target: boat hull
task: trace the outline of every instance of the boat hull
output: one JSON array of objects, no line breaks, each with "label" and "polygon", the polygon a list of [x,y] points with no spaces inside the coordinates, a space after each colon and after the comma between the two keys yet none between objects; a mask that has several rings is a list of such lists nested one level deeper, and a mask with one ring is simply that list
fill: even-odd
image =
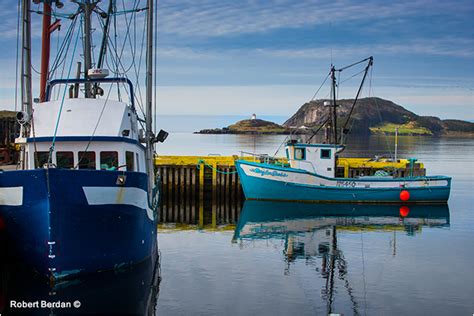
[{"label": "boat hull", "polygon": [[[9,255],[15,257],[42,275],[59,279],[79,274],[85,274],[114,269],[141,262],[157,254],[156,227],[156,217],[153,211],[149,208],[147,196],[147,175],[143,173],[110,171],[51,169],[38,169],[34,170],[0,172],[0,217],[4,244]],[[119,178],[124,179],[124,183],[119,182]]]},{"label": "boat hull", "polygon": [[[240,160],[235,162],[246,199],[255,200],[274,200],[316,202],[339,202],[362,203],[446,203],[449,197],[450,192],[451,178],[439,176],[433,177],[392,179],[380,178],[353,179],[345,178],[329,178],[320,176],[314,173],[299,169],[281,167],[269,164],[250,162]],[[401,200],[400,193],[405,190],[409,192],[409,200]]]}]

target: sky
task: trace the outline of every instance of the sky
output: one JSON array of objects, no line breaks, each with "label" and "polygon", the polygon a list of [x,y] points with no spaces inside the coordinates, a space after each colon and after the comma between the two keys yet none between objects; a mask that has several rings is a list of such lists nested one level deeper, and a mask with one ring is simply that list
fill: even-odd
[{"label": "sky", "polygon": [[[378,0],[357,1],[283,0],[266,1],[252,0],[243,1],[211,0],[159,0],[158,4],[157,65],[156,69],[158,114],[247,115],[276,115],[291,116],[301,105],[310,100],[326,76],[332,63],[338,68],[374,55],[374,66],[361,96],[376,96],[391,100],[420,115],[437,116],[441,118],[474,120],[474,8],[473,0],[447,1],[419,0],[382,1]],[[17,7],[15,1],[0,0],[0,69],[0,109],[15,109]],[[131,52],[125,49],[122,64],[131,65],[132,56],[139,58],[143,32],[141,28],[144,14],[142,10],[133,21],[118,23],[119,41],[129,33]],[[354,98],[361,76],[349,78],[362,69],[361,66],[341,72],[339,98]],[[41,16],[33,12],[33,67],[39,69]],[[145,0],[125,1],[118,0],[118,10],[146,7]],[[69,21],[63,19],[63,27],[53,35],[53,55],[66,32]],[[99,25],[95,19],[94,55],[97,55],[99,43]],[[69,2],[58,13],[74,12],[76,5]],[[316,98],[327,98],[329,86],[325,85]],[[76,54],[69,53],[68,57],[77,60],[82,59],[79,47]],[[34,96],[38,95],[38,75],[34,74]],[[98,5],[106,10],[108,1],[104,0]],[[40,5],[32,5],[32,10],[42,10]]]}]

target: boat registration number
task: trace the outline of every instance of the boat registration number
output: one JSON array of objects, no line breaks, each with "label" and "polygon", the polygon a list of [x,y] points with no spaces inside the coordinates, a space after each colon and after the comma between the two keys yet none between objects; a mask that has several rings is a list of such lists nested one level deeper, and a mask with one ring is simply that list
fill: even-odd
[{"label": "boat registration number", "polygon": [[339,187],[354,187],[356,186],[356,182],[354,181],[337,181],[336,186]]}]

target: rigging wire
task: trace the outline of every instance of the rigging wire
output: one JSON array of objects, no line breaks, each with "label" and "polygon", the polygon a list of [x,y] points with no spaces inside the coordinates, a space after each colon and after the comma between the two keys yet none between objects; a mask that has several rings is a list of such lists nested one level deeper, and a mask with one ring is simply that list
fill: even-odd
[{"label": "rigging wire", "polygon": [[310,100],[311,101],[313,101],[314,100],[316,96],[324,85],[329,77],[331,73],[329,72],[325,78],[322,83],[313,96]]},{"label": "rigging wire", "polygon": [[[62,45],[58,48],[58,52],[52,64],[51,70],[49,72],[49,78],[53,77],[57,69],[63,64],[67,57],[67,52],[70,46],[71,39],[76,25],[77,20],[77,16],[75,16],[70,25],[61,44]],[[59,40],[59,34],[58,36],[58,42]]]},{"label": "rigging wire", "polygon": [[14,100],[15,112],[19,111],[18,110],[18,88],[19,66],[20,57],[19,56],[20,36],[20,26],[21,6],[21,0],[18,0],[17,13],[17,28],[16,33],[17,31],[16,46],[16,62],[15,83],[15,95]]},{"label": "rigging wire", "polygon": [[[374,102],[377,112],[380,124],[384,123],[383,122],[381,112],[376,97],[373,97]],[[373,65],[372,67],[369,76],[369,97],[374,95],[373,90],[372,84],[372,80],[373,74],[372,75],[373,69]],[[384,138],[388,151],[390,155],[390,158],[394,159],[394,156],[391,150],[390,144],[389,144],[387,135],[384,134]]]},{"label": "rigging wire", "polygon": [[78,169],[79,165],[83,159],[87,152],[92,142],[96,132],[101,120],[107,104],[109,100],[110,94],[112,90],[113,84],[110,84],[109,88],[104,104],[102,108],[95,126],[93,131],[85,148],[82,155],[81,156],[78,160],[77,164],[74,167],[74,169]]},{"label": "rigging wire", "polygon": [[70,64],[69,67],[67,79],[63,92],[62,99],[58,114],[54,131],[52,143],[50,149],[49,148],[48,164],[50,163],[52,158],[52,154],[55,148],[55,143],[60,120],[63,107],[68,86],[68,83],[73,63],[73,57],[75,54],[80,35],[82,32],[82,27],[80,27],[80,31],[78,32],[77,33],[73,51]]},{"label": "rigging wire", "polygon": [[[115,72],[115,74],[120,75],[127,77],[127,73],[130,68],[129,69],[125,71],[125,69],[123,65],[120,60],[120,57],[116,54],[117,55],[114,59],[113,54],[111,54],[111,60],[117,64],[117,68],[120,65],[124,71],[123,73],[118,72]],[[113,52],[117,53],[117,48],[112,42],[109,35],[108,39],[110,44],[109,50]],[[136,95],[135,94],[135,99],[137,102],[138,106],[141,111],[143,116],[145,116],[144,110],[142,104]],[[133,66],[135,62],[134,63],[135,56],[133,56],[132,55],[133,59],[131,66]],[[126,92],[130,99],[130,96],[127,90],[125,90]],[[119,58],[118,60],[115,58]]]}]

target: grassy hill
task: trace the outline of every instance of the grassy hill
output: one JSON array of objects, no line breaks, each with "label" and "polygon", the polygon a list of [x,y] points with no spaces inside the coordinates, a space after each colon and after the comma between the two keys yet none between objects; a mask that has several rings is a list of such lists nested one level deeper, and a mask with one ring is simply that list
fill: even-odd
[{"label": "grassy hill", "polygon": [[[474,123],[458,120],[442,120],[436,117],[420,116],[391,101],[373,97],[360,99],[357,103],[348,126],[351,134],[365,135],[376,134],[395,134],[395,127],[399,127],[399,135],[421,135],[444,136],[474,136]],[[283,124],[287,128],[300,128],[303,126],[312,128],[316,128],[322,124],[328,116],[330,108],[324,105],[324,100],[316,100],[304,104],[294,115]],[[342,127],[346,120],[353,102],[352,98],[351,99],[338,100],[338,126]]]},{"label": "grassy hill", "polygon": [[203,134],[286,134],[290,133],[290,129],[278,124],[269,121],[258,119],[245,119],[237,122],[227,127],[220,129],[205,129],[197,132]]}]

